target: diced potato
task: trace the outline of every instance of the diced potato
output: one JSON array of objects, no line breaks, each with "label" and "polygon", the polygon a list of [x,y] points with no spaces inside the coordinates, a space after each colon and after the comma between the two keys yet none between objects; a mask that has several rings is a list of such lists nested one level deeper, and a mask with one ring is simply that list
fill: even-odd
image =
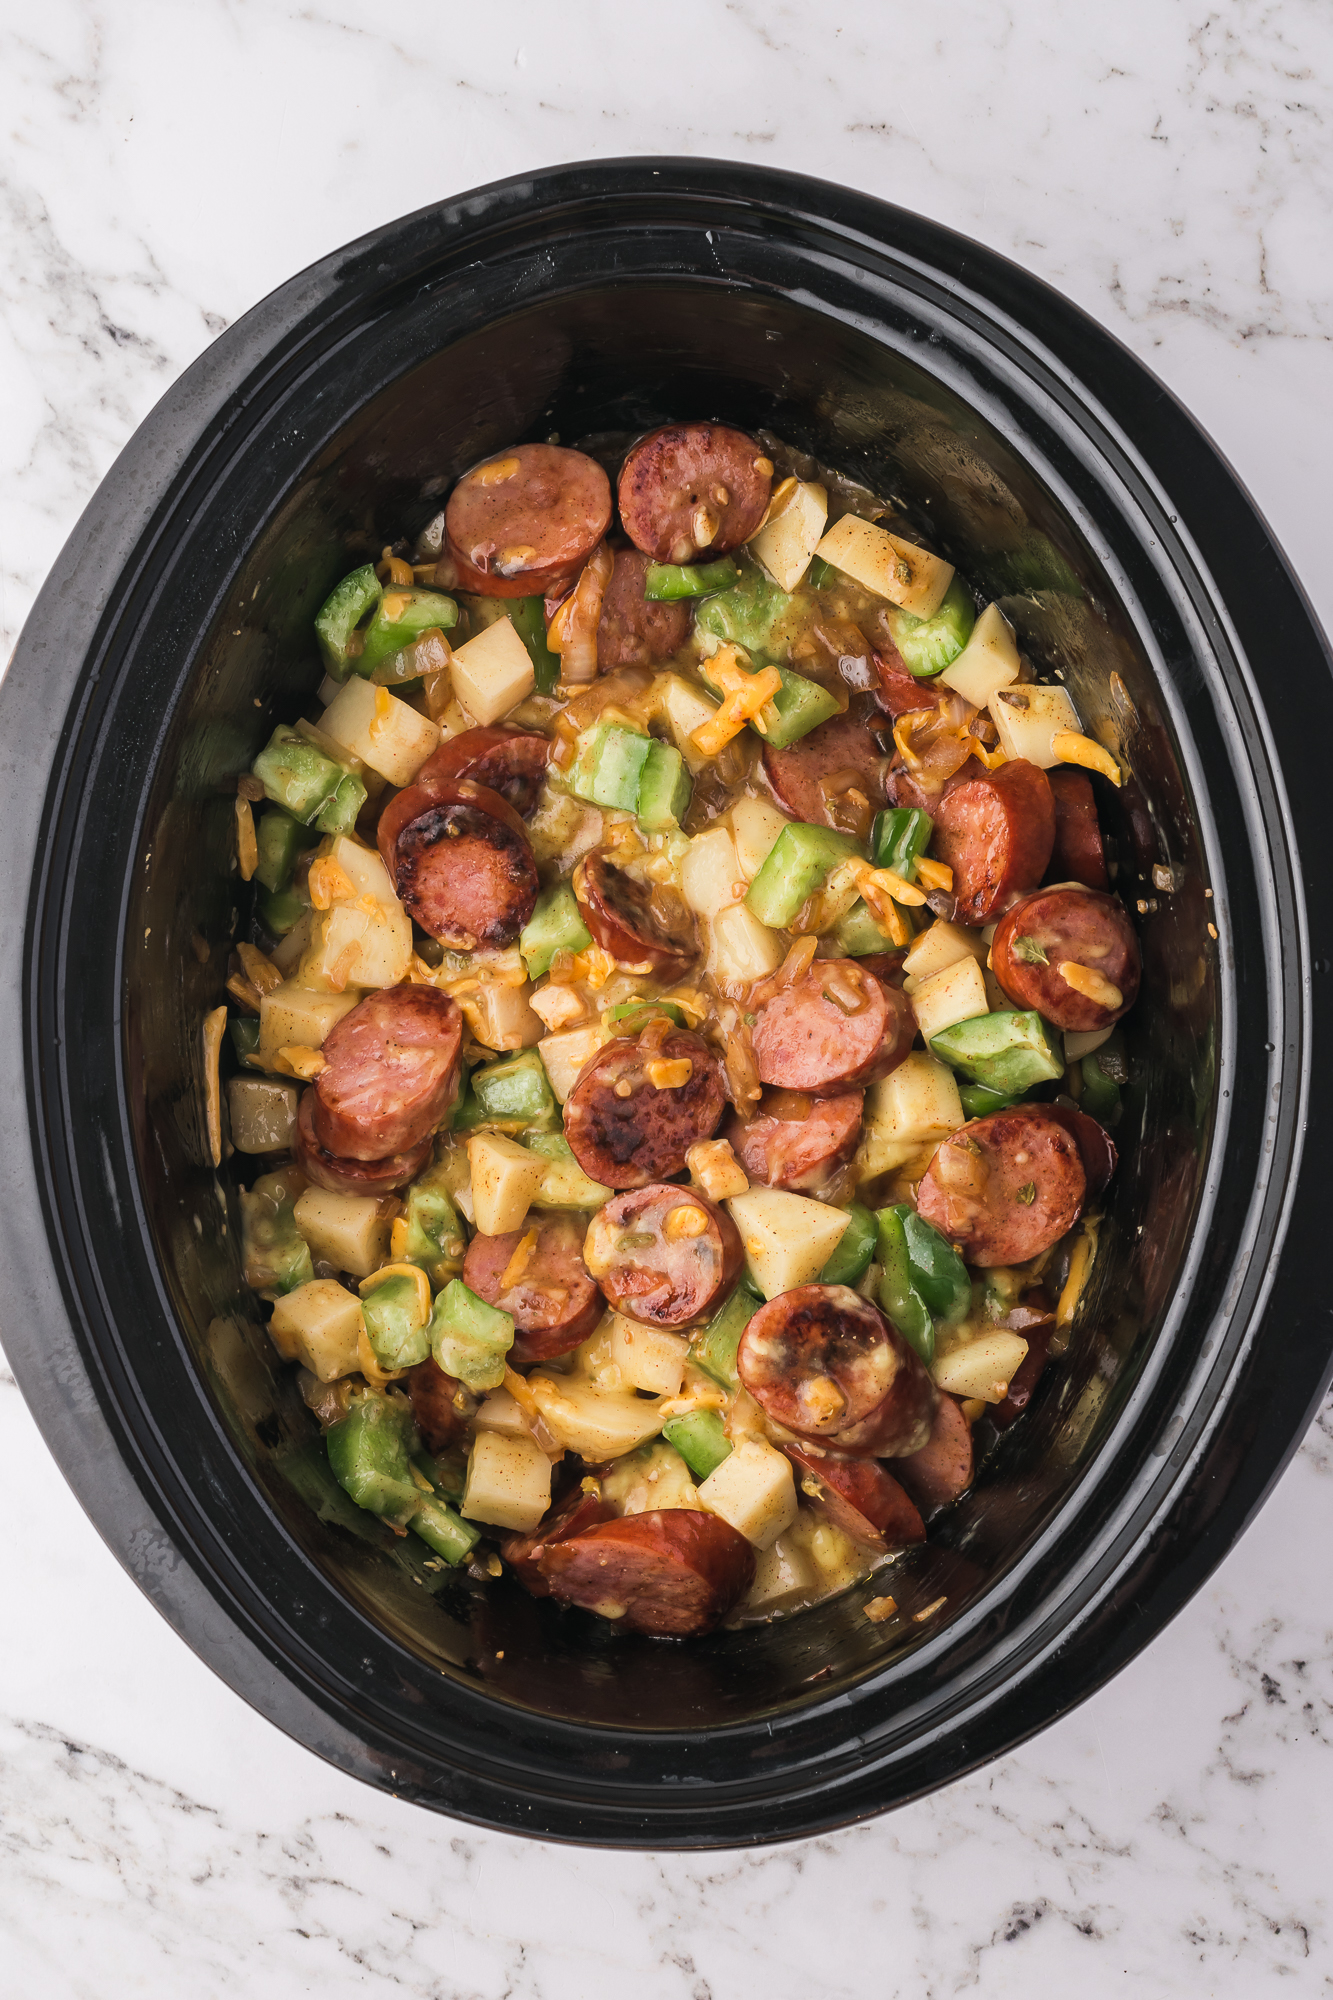
[{"label": "diced potato", "polygon": [[324,713],[322,729],[337,744],[355,755],[390,783],[400,787],[408,786],[428,756],[437,748],[441,737],[437,725],[383,688],[353,674]]},{"label": "diced potato", "polygon": [[340,835],[332,838],[327,844],[327,858],[346,876],[355,897],[369,895],[377,902],[391,908],[401,907],[388,870],[377,851],[348,836]]},{"label": "diced potato", "polygon": [[536,1045],[546,1033],[545,1025],[530,1004],[532,990],[530,984],[510,985],[488,980],[471,992],[458,994],[458,1002],[476,1038],[485,1048],[502,1053]]},{"label": "diced potato", "polygon": [[309,947],[312,912],[308,911],[294,927],[278,941],[270,955],[272,961],[286,980],[294,974],[304,951]]},{"label": "diced potato", "polygon": [[612,1191],[586,1175],[569,1151],[548,1150],[540,1144],[531,1148],[542,1161],[543,1177],[534,1201],[534,1207],[590,1211],[600,1207],[609,1199]]},{"label": "diced potato", "polygon": [[489,725],[497,721],[535,689],[535,675],[531,657],[508,616],[504,615],[453,652],[452,670],[453,686],[458,698],[479,724]]},{"label": "diced potato", "polygon": [[337,1021],[358,1003],[359,994],[315,991],[292,981],[286,981],[261,998],[258,1054],[268,1061],[284,1046],[319,1048]]},{"label": "diced potato", "polygon": [[866,1179],[903,1164],[924,1146],[937,1142],[966,1123],[954,1072],[942,1062],[923,1051],[911,1053],[892,1073],[867,1092],[863,1130],[855,1161]]},{"label": "diced potato", "polygon": [[760,1550],[767,1549],[795,1522],[798,1504],[791,1462],[785,1455],[759,1439],[748,1439],[737,1444],[727,1459],[702,1481],[698,1490],[702,1506],[726,1520]]},{"label": "diced potato", "polygon": [[1082,732],[1082,725],[1071,697],[1062,686],[1032,686],[1001,688],[991,699],[988,706],[1006,756],[1012,759],[1025,759],[1045,770],[1060,762],[1052,747],[1052,737],[1062,731]]},{"label": "diced potato", "polygon": [[300,1362],[322,1382],[331,1382],[359,1370],[358,1343],[362,1325],[362,1310],[357,1298],[336,1281],[316,1279],[301,1285],[277,1299],[270,1322],[270,1333],[283,1358]]},{"label": "diced potato", "polygon": [[907,951],[903,963],[904,974],[922,982],[966,957],[970,956],[984,963],[987,953],[987,946],[982,933],[974,928],[938,919],[916,937]]},{"label": "diced potato", "polygon": [[336,1192],[313,1186],[306,1189],[295,1204],[293,1213],[297,1229],[309,1246],[312,1256],[359,1277],[365,1277],[378,1268],[387,1255],[390,1223],[380,1217],[378,1200],[373,1196]]},{"label": "diced potato", "polygon": [[310,942],[300,962],[299,977],[304,986],[340,992],[349,986],[379,988],[396,985],[406,977],[412,958],[412,930],[410,918],[395,897],[391,907],[367,896],[354,901],[340,900],[323,912],[315,912],[311,919]]},{"label": "diced potato", "polygon": [[969,955],[923,981],[911,997],[911,1004],[920,1031],[928,1046],[933,1036],[958,1022],[973,1019],[989,1011],[983,970],[977,960]]},{"label": "diced potato", "polygon": [[620,1457],[660,1433],[664,1419],[663,1405],[626,1392],[604,1389],[586,1377],[574,1375],[558,1377],[535,1373],[528,1380],[542,1417],[558,1442],[590,1461]]},{"label": "diced potato", "polygon": [[763,924],[740,902],[718,911],[712,922],[713,949],[710,968],[719,982],[753,982],[775,972],[785,956],[780,935]]},{"label": "diced potato", "polygon": [[235,1150],[246,1153],[259,1154],[289,1150],[296,1123],[299,1093],[294,1085],[259,1076],[238,1076],[230,1079],[227,1086],[230,1136]]},{"label": "diced potato", "polygon": [[758,798],[744,798],[737,803],[732,812],[732,828],[736,854],[741,873],[748,882],[757,874],[783,829],[789,822],[788,818],[769,802]]},{"label": "diced potato", "polygon": [[824,536],[815,551],[822,559],[868,589],[918,617],[929,618],[938,610],[954,576],[953,566],[872,523],[850,514],[843,516]]},{"label": "diced potato", "polygon": [[783,1534],[758,1556],[754,1583],[745,1601],[745,1608],[750,1611],[773,1610],[790,1600],[803,1596],[814,1589],[817,1579],[814,1565],[806,1549],[787,1534]]},{"label": "diced potato", "polygon": [[544,1036],[537,1045],[554,1095],[562,1105],[567,1099],[582,1068],[611,1036],[598,1022],[591,1025]]},{"label": "diced potato", "polygon": [[777,1189],[752,1187],[748,1193],[731,1198],[726,1205],[741,1235],[750,1276],[766,1299],[815,1280],[838,1244],[848,1224],[847,1212],[804,1196]]},{"label": "diced potato", "polygon": [[530,1437],[509,1436],[492,1429],[477,1434],[469,1460],[465,1490],[460,1510],[465,1518],[518,1532],[528,1532],[535,1528],[549,1509],[551,1498],[551,1461]]},{"label": "diced potato", "polygon": [[1064,1051],[1067,1062],[1071,1064],[1094,1052],[1106,1042],[1114,1031],[1113,1026],[1103,1029],[1082,1032],[1066,1031],[1064,1035]]},{"label": "diced potato", "polygon": [[933,1364],[931,1372],[937,1387],[960,1398],[975,1397],[992,1404],[1002,1401],[1008,1392],[1009,1383],[1026,1356],[1029,1344],[1016,1333],[1003,1329],[996,1329],[953,1347]]},{"label": "diced potato", "polygon": [[467,1146],[477,1227],[483,1234],[499,1236],[520,1228],[544,1176],[544,1161],[510,1139],[496,1134],[480,1133],[468,1139]]},{"label": "diced potato", "polygon": [[530,1431],[522,1410],[508,1390],[501,1388],[488,1393],[481,1402],[474,1419],[477,1431],[491,1430],[510,1436],[531,1437]]},{"label": "diced potato", "polygon": [[736,887],[743,882],[733,836],[726,828],[717,828],[693,837],[680,865],[679,879],[682,893],[689,907],[698,915],[711,920],[720,910],[737,903]]},{"label": "diced potato", "polygon": [[828,509],[827,489],[819,483],[797,480],[749,543],[749,549],[783,591],[794,591],[804,576],[824,531]]},{"label": "diced potato", "polygon": [[1020,671],[1020,660],[1013,630],[997,605],[992,603],[982,611],[963,650],[937,678],[978,708],[986,707],[995,693],[1016,681]]},{"label": "diced potato", "polygon": [[749,1188],[748,1176],[736,1157],[730,1143],[725,1138],[698,1142],[688,1149],[686,1158],[693,1183],[712,1200],[718,1201],[747,1192]]},{"label": "diced potato", "polygon": [[692,774],[697,775],[711,761],[692,741],[693,731],[712,719],[718,704],[707,697],[698,686],[675,674],[659,675],[652,691],[655,710],[666,722],[674,743]]},{"label": "diced potato", "polygon": [[609,1334],[609,1353],[612,1363],[619,1368],[624,1387],[657,1395],[676,1396],[681,1393],[689,1342],[684,1336],[638,1323],[619,1313],[612,1313]]},{"label": "diced potato", "polygon": [[573,863],[602,839],[603,823],[601,811],[565,793],[552,790],[548,785],[543,788],[536,811],[528,823],[528,835],[538,865],[543,869],[552,862],[562,862],[562,870],[572,869]]}]

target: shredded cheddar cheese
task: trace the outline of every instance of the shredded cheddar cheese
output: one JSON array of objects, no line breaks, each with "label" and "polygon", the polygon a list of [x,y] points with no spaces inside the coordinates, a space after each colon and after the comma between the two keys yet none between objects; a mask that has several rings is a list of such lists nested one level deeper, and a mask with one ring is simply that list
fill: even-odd
[{"label": "shredded cheddar cheese", "polygon": [[646,1064],[645,1073],[652,1087],[658,1091],[681,1088],[689,1081],[693,1071],[693,1063],[689,1057],[672,1059],[657,1059]]},{"label": "shredded cheddar cheese", "polygon": [[237,849],[239,870],[243,880],[247,882],[254,876],[259,860],[256,835],[251,804],[247,798],[238,796],[235,806],[237,829]]},{"label": "shredded cheddar cheese", "polygon": [[499,1289],[501,1293],[519,1283],[530,1261],[537,1242],[538,1230],[533,1226],[521,1237],[507,1263],[500,1280]]},{"label": "shredded cheddar cheese", "polygon": [[355,892],[351,881],[339,865],[326,855],[313,861],[309,869],[308,887],[313,906],[321,912],[328,910],[335,900],[352,898]]},{"label": "shredded cheddar cheese", "polygon": [[1051,738],[1051,750],[1058,762],[1074,764],[1100,773],[1118,787],[1123,783],[1119,765],[1104,748],[1085,735],[1072,731],[1057,731]]},{"label": "shredded cheddar cheese", "polygon": [[948,865],[928,857],[918,857],[916,864],[917,877],[928,892],[935,891],[953,892],[953,869]]},{"label": "shredded cheddar cheese", "polygon": [[506,481],[519,473],[521,462],[517,456],[511,455],[479,465],[468,477],[469,482],[484,487],[489,487]]},{"label": "shredded cheddar cheese", "polygon": [[312,1081],[319,1076],[328,1065],[327,1060],[319,1050],[301,1046],[284,1046],[278,1050],[275,1062],[280,1071],[304,1081]]},{"label": "shredded cheddar cheese", "polygon": [[1109,1011],[1119,1010],[1123,1004],[1123,993],[1100,972],[1073,961],[1061,961],[1056,969],[1062,980],[1074,991]]},{"label": "shredded cheddar cheese", "polygon": [[690,741],[702,756],[715,757],[782,689],[782,679],[776,669],[769,667],[753,673],[740,666],[736,646],[727,645],[720,648],[709,665],[709,678],[723,693],[723,701],[716,713],[691,733]]}]

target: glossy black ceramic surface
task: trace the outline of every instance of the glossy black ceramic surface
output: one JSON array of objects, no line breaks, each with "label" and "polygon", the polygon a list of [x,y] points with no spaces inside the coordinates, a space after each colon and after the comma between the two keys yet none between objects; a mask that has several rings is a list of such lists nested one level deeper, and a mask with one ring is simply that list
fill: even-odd
[{"label": "glossy black ceramic surface", "polygon": [[[104,1537],[191,1646],[278,1726],[352,1773],[444,1812],[551,1837],[664,1847],[769,1841],[870,1814],[935,1786],[1022,1739],[1088,1694],[1152,1637],[1223,1556],[1296,1444],[1329,1372],[1330,1315],[1316,1261],[1325,1225],[1302,1134],[1327,1103],[1329,901],[1321,838],[1333,703],[1324,644],[1271,536],[1221,458],[1160,384],[1082,314],[1018,269],[932,224],[829,185],[732,164],[640,160],[560,169],[482,190],[391,225],[301,275],[223,335],[145,422],[95,497],[41,595],[0,696],[6,848],[3,1045],[9,1062],[0,1205],[10,1358],[53,1451]],[[317,684],[309,620],[334,578],[426,515],[452,476],[493,447],[554,432],[565,442],[698,413],[763,426],[888,492],[1012,619],[1039,665],[1061,665],[1083,715],[1133,769],[1125,792],[1101,796],[1130,903],[1143,903],[1144,996],[1131,1019],[1134,1075],[1086,1326],[981,1477],[892,1585],[906,1613],[945,1598],[932,1619],[872,1625],[860,1590],[793,1620],[686,1644],[647,1641],[521,1593],[429,1574],[330,1484],[316,1435],[238,1277],[235,1158],[216,1176],[203,1162],[199,1021],[222,996],[226,944],[244,897],[231,857],[235,775]]]}]

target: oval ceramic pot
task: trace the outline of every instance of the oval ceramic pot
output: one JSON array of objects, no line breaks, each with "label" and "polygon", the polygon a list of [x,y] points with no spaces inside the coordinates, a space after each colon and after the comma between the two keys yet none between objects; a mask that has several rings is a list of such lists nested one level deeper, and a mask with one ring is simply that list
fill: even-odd
[{"label": "oval ceramic pot", "polygon": [[[1329,1311],[1313,1266],[1322,1222],[1301,1136],[1329,1099],[1329,887],[1298,855],[1319,853],[1333,708],[1324,643],[1271,535],[1215,448],[1144,368],[1073,307],[1015,267],[933,224],[830,185],[740,165],[662,159],[567,167],[484,189],[387,226],[299,276],[225,333],[152,412],[96,494],[33,610],[0,697],[6,869],[5,1341],[23,1389],[65,1474],[115,1552],[197,1653],[275,1724],[355,1775],[452,1815],[546,1837],[662,1848],[767,1841],[832,1826],[914,1797],[1013,1745],[1089,1694],[1153,1636],[1224,1555],[1295,1446],[1329,1373]],[[900,1616],[875,1624],[863,1611],[883,1578],[798,1616],[689,1643],[653,1642],[499,1584],[425,1570],[332,1484],[315,1429],[240,1277],[236,1189],[250,1162],[210,1169],[202,1130],[200,1020],[222,998],[227,945],[245,904],[233,857],[235,775],[316,687],[310,619],[336,576],[426,518],[458,471],[508,441],[557,434],[567,443],[698,413],[763,428],[882,489],[1009,614],[1038,665],[1062,669],[1087,726],[1118,749],[1133,776],[1102,799],[1124,893],[1141,918],[1145,991],[1130,1021],[1133,1073],[1094,1277],[1074,1339],[1020,1424],[993,1440],[975,1486],[894,1573]]]}]

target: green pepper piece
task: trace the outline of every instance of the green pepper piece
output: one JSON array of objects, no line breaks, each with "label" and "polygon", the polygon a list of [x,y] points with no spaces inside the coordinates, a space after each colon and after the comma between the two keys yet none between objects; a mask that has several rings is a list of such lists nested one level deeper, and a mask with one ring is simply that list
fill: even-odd
[{"label": "green pepper piece", "polygon": [[242,1062],[250,1055],[257,1051],[259,1041],[260,1025],[258,1017],[230,1014],[228,1021],[228,1027],[234,1049]]},{"label": "green pepper piece", "polygon": [[275,1298],[314,1278],[311,1254],[294,1221],[294,1205],[304,1187],[304,1179],[291,1168],[258,1177],[249,1191],[240,1191],[243,1268],[246,1283],[266,1298]]},{"label": "green pepper piece", "polygon": [[561,666],[560,656],[549,649],[543,597],[535,596],[508,601],[505,608],[533,663],[537,693],[550,696],[559,681]]},{"label": "green pepper piece", "polygon": [[362,1312],[368,1340],[380,1366],[387,1371],[409,1368],[426,1360],[430,1346],[427,1331],[430,1314],[422,1309],[420,1284],[405,1273],[392,1273],[372,1283],[362,1294]]},{"label": "green pepper piece", "polygon": [[[788,640],[777,629],[792,608],[793,598],[772,581],[754,564],[747,563],[735,586],[709,599],[696,613],[696,630],[741,647],[757,665],[765,665],[787,656]],[[707,661],[701,663],[701,671],[707,676]]]},{"label": "green pepper piece", "polygon": [[353,830],[361,810],[367,800],[367,789],[361,779],[351,772],[345,772],[334,793],[317,814],[314,824],[322,832],[328,834],[346,834]]},{"label": "green pepper piece", "polygon": [[806,582],[815,590],[822,591],[834,588],[839,580],[839,573],[836,568],[818,556],[814,556],[806,573]]},{"label": "green pepper piece", "polygon": [[288,887],[298,855],[314,844],[312,835],[293,816],[278,808],[270,808],[261,814],[256,825],[256,841],[259,857],[254,877],[274,895]]},{"label": "green pepper piece", "polygon": [[678,825],[688,808],[692,794],[692,781],[679,748],[653,739],[641,774],[636,811],[641,828],[646,831],[662,831]]},{"label": "green pepper piece", "polygon": [[452,1566],[457,1566],[467,1559],[480,1538],[480,1530],[464,1519],[440,1498],[418,1494],[418,1505],[409,1522],[410,1529]]},{"label": "green pepper piece", "polygon": [[400,1260],[421,1266],[437,1289],[460,1272],[467,1245],[466,1236],[452,1199],[441,1178],[441,1169],[433,1166],[406,1190],[406,1232]]},{"label": "green pepper piece", "polygon": [[736,564],[729,558],[721,558],[711,563],[700,565],[678,565],[650,563],[645,573],[644,598],[651,602],[701,598],[728,590],[738,582],[740,574]]},{"label": "green pepper piece", "polygon": [[[863,900],[859,898],[832,929],[832,938],[851,958],[874,954],[891,954],[901,949],[880,924]],[[911,923],[910,911],[900,910],[905,922]]]},{"label": "green pepper piece", "polygon": [[352,664],[348,643],[362,619],[379,604],[383,592],[372,564],[366,564],[344,577],[329,596],[315,618],[315,633],[325,668],[331,677],[339,681],[345,680]]},{"label": "green pepper piece", "polygon": [[472,1071],[470,1082],[476,1108],[455,1119],[455,1128],[485,1124],[496,1125],[511,1134],[535,1130],[553,1130],[560,1124],[560,1114],[538,1050],[529,1049]]},{"label": "green pepper piece", "polygon": [[579,746],[568,776],[569,789],[577,796],[605,808],[634,811],[638,803],[640,783],[653,741],[648,735],[617,724],[603,723],[583,732],[578,739]]},{"label": "green pepper piece", "polygon": [[324,1437],[333,1474],[356,1504],[398,1525],[406,1525],[424,1497],[412,1476],[410,1453],[416,1435],[409,1404],[400,1396],[388,1396],[372,1392],[358,1397],[347,1415],[329,1428]]},{"label": "green pepper piece", "polygon": [[890,869],[910,883],[916,880],[918,858],[925,852],[933,833],[934,823],[931,815],[921,809],[889,808],[877,814],[872,828],[871,851],[876,867]]},{"label": "green pepper piece", "polygon": [[636,1034],[656,1014],[665,1013],[678,1028],[686,1028],[687,1022],[683,1010],[675,1003],[659,1000],[633,1000],[615,1005],[606,1011],[603,1017],[606,1026],[615,1026],[617,1033],[623,1035]]},{"label": "green pepper piece", "polygon": [[893,1211],[901,1220],[907,1247],[911,1280],[914,1288],[924,1301],[933,1319],[953,1324],[965,1319],[971,1307],[972,1288],[965,1264],[956,1249],[909,1205],[901,1204]]},{"label": "green pepper piece", "polygon": [[562,950],[577,952],[587,949],[593,942],[569,883],[561,882],[540,891],[531,917],[520,935],[519,948],[531,980],[535,980],[547,972],[556,953]]},{"label": "green pepper piece", "polygon": [[261,888],[256,898],[256,913],[267,930],[276,938],[284,937],[310,912],[311,904],[293,889],[286,889],[274,895]]},{"label": "green pepper piece", "polygon": [[1080,1108],[1104,1124],[1110,1123],[1119,1111],[1121,1100],[1119,1086],[1106,1072],[1099,1061],[1100,1051],[1095,1051],[1081,1059],[1080,1067],[1082,1086],[1079,1102]]},{"label": "green pepper piece", "polygon": [[254,760],[253,775],[263,783],[267,797],[304,825],[309,825],[338,789],[346,772],[293,729],[281,724],[274,732],[269,743]]},{"label": "green pepper piece", "polygon": [[807,899],[822,887],[832,870],[845,859],[862,851],[848,834],[793,821],[784,827],[744,897],[746,906],[759,921],[775,929],[788,928]]},{"label": "green pepper piece", "polygon": [[891,1208],[878,1211],[878,1254],[883,1273],[880,1290],[880,1301],[883,1311],[927,1366],[933,1362],[935,1345],[934,1326],[929,1308],[914,1284],[909,1250],[900,1209]]},{"label": "green pepper piece", "polygon": [[458,607],[453,598],[430,590],[392,586],[382,594],[364,636],[363,650],[349,663],[361,677],[370,678],[379,666],[431,629],[450,630],[458,621]]},{"label": "green pepper piece", "polygon": [[513,1343],[515,1330],[512,1316],[493,1307],[473,1293],[459,1278],[452,1279],[436,1296],[430,1327],[430,1349],[438,1365],[476,1395],[499,1386],[504,1378],[507,1355]]},{"label": "green pepper piece", "polygon": [[697,1479],[703,1480],[732,1454],[733,1446],[725,1434],[723,1418],[717,1410],[696,1410],[668,1421],[663,1427],[663,1436],[679,1453]]},{"label": "green pepper piece", "polygon": [[976,612],[971,592],[956,575],[936,612],[928,619],[918,618],[893,605],[886,606],[884,614],[892,637],[909,673],[918,678],[932,677],[951,664],[962,651],[975,624]]},{"label": "green pepper piece", "polygon": [[969,1120],[981,1118],[1012,1107],[1017,1098],[984,1085],[964,1082],[959,1085],[959,1095],[962,1106]]},{"label": "green pepper piece", "polygon": [[765,726],[760,735],[774,749],[786,749],[842,710],[836,694],[779,663],[776,668],[782,681],[782,688],[762,709],[758,718]]},{"label": "green pepper piece", "polygon": [[545,1161],[545,1174],[534,1202],[543,1209],[586,1211],[601,1207],[611,1196],[611,1190],[588,1177],[578,1164],[562,1131],[549,1133],[534,1133],[522,1142],[526,1150]]},{"label": "green pepper piece", "polygon": [[736,1367],[736,1356],[741,1336],[746,1326],[763,1301],[743,1279],[706,1327],[691,1341],[688,1358],[724,1387],[734,1392],[742,1386]]},{"label": "green pepper piece", "polygon": [[412,1462],[429,1482],[433,1491],[455,1506],[460,1503],[465,1493],[467,1473],[467,1460],[462,1448],[454,1444],[433,1455],[422,1446],[412,1453]]},{"label": "green pepper piece", "polygon": [[815,1282],[826,1284],[856,1285],[864,1275],[873,1258],[877,1239],[877,1222],[874,1214],[862,1204],[853,1202],[847,1208],[849,1220],[843,1235]]},{"label": "green pepper piece", "polygon": [[1037,1012],[1005,1010],[971,1018],[947,1028],[931,1039],[931,1052],[970,1080],[1011,1096],[1018,1096],[1039,1083],[1062,1077],[1065,1065],[1051,1045],[1044,1022]]}]

